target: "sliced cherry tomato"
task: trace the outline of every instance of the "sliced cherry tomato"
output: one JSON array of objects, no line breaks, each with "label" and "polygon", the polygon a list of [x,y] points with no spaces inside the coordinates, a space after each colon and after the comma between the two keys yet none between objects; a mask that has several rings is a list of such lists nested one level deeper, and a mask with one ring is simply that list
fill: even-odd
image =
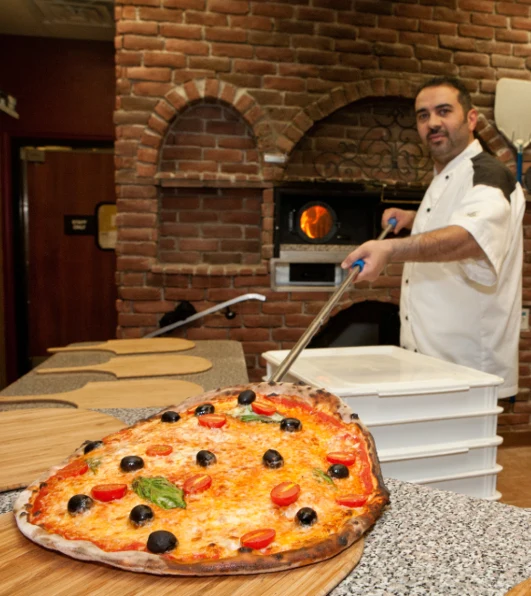
[{"label": "sliced cherry tomato", "polygon": [[353,452],[334,452],[327,454],[326,458],[330,463],[335,464],[342,464],[346,466],[350,466],[354,464],[356,460],[356,454]]},{"label": "sliced cherry tomato", "polygon": [[169,445],[156,444],[158,445],[150,445],[146,450],[146,455],[151,456],[166,456],[172,453],[173,448]]},{"label": "sliced cherry tomato", "polygon": [[211,486],[212,482],[212,478],[207,474],[198,474],[188,478],[184,483],[183,489],[186,494],[200,493],[206,490]]},{"label": "sliced cherry tomato", "polygon": [[260,415],[271,416],[277,411],[275,405],[262,402],[256,401],[251,404],[252,410],[256,413]]},{"label": "sliced cherry tomato", "polygon": [[286,506],[291,504],[295,502],[298,498],[300,494],[301,490],[299,485],[291,482],[283,482],[273,488],[270,494],[272,501],[276,504],[282,506]]},{"label": "sliced cherry tomato", "polygon": [[336,501],[339,505],[342,505],[348,507],[360,507],[364,505],[367,501],[368,497],[365,495],[348,494],[350,495],[337,496]]},{"label": "sliced cherry tomato", "polygon": [[88,463],[84,460],[80,459],[72,462],[57,472],[57,476],[61,478],[66,478],[70,477],[79,476],[87,472],[89,468]]},{"label": "sliced cherry tomato", "polygon": [[98,485],[93,487],[91,491],[92,496],[96,499],[100,501],[107,502],[120,499],[126,495],[127,489],[127,484],[104,484],[102,485]]},{"label": "sliced cherry tomato", "polygon": [[198,417],[198,424],[210,428],[220,428],[226,424],[227,420],[226,416],[219,414],[206,414]]},{"label": "sliced cherry tomato", "polygon": [[247,533],[240,538],[240,542],[242,546],[258,550],[266,547],[274,541],[276,534],[275,529],[258,529]]}]

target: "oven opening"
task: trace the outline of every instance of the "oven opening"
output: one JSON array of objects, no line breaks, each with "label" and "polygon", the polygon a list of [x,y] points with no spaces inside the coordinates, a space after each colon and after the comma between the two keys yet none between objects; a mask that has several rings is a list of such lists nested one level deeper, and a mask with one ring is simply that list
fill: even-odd
[{"label": "oven opening", "polygon": [[337,218],[335,213],[331,207],[323,203],[308,203],[301,208],[298,215],[298,229],[305,241],[314,241],[325,242],[336,234],[337,226]]}]

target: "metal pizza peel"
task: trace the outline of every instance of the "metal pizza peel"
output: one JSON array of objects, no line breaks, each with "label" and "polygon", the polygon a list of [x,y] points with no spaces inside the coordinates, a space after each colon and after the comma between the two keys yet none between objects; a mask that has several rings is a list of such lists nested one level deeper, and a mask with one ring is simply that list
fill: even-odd
[{"label": "metal pizza peel", "polygon": [[[361,259],[353,263],[350,271],[341,284],[334,292],[322,308],[308,328],[278,367],[273,373],[269,379],[270,382],[280,382],[300,353],[308,344],[319,328],[328,317],[333,309],[337,304],[344,293],[357,278],[363,269],[365,262]],[[396,218],[390,218],[386,227],[381,233],[376,240],[381,240],[385,238],[392,229],[396,226],[397,222]]]},{"label": "metal pizza peel", "polygon": [[496,88],[494,117],[498,128],[517,151],[517,181],[522,183],[523,150],[531,143],[531,81],[505,78],[501,78],[498,82]]}]

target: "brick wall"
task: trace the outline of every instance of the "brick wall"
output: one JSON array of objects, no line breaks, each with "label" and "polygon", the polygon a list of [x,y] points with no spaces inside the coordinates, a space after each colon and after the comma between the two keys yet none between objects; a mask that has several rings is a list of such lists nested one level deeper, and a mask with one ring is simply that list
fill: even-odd
[{"label": "brick wall", "polygon": [[[268,301],[240,303],[234,320],[214,314],[186,332],[191,339],[237,339],[243,343],[252,380],[264,374],[260,353],[266,350],[291,347],[329,296],[327,292],[271,292],[268,266],[273,244],[273,187],[291,179],[311,177],[295,165],[314,160],[312,145],[326,127],[341,126],[340,111],[354,113],[366,102],[386,100],[411,102],[417,85],[430,76],[447,73],[462,78],[481,112],[479,134],[500,159],[514,168],[514,151],[492,124],[496,81],[503,76],[531,80],[531,0],[499,2],[488,0],[428,0],[393,2],[382,0],[296,0],[283,2],[234,0],[117,0],[116,74],[117,96],[115,117],[119,240],[117,282],[120,290],[118,335],[138,338],[156,327],[162,314],[186,298],[200,310],[250,291],[265,294]],[[500,418],[500,431],[508,436],[531,437],[531,333],[522,333],[520,395]],[[370,298],[397,303],[401,267],[393,265],[377,283],[353,288],[339,307]],[[531,211],[525,218],[524,303],[531,304]],[[216,217],[211,228],[194,222],[185,217]],[[229,230],[238,228],[235,236],[225,239],[245,244],[222,244]],[[271,154],[285,158],[284,166],[264,159]],[[337,179],[350,182],[357,174],[343,171]],[[524,171],[531,163],[528,151]]]}]

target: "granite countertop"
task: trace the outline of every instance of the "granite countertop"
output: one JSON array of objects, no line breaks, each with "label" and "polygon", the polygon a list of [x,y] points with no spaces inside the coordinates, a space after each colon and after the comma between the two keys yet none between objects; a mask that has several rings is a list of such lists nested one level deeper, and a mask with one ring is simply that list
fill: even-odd
[{"label": "granite countertop", "polygon": [[[363,556],[351,574],[330,592],[331,596],[504,596],[509,589],[531,576],[531,510],[523,509],[391,479],[385,479],[391,494],[391,503],[366,537]],[[202,373],[177,377],[202,384],[205,390],[247,382],[243,353],[238,343],[226,341],[212,342],[198,342],[195,349],[186,353],[203,356],[223,365]],[[90,381],[115,378],[102,373],[40,376],[30,373],[3,391],[0,395],[29,395],[73,390]],[[111,356],[108,352],[89,352],[54,355],[45,365],[65,366],[106,361]],[[115,416],[129,424],[158,410],[151,408],[98,410]],[[19,491],[0,493],[0,513],[9,512]]]}]

